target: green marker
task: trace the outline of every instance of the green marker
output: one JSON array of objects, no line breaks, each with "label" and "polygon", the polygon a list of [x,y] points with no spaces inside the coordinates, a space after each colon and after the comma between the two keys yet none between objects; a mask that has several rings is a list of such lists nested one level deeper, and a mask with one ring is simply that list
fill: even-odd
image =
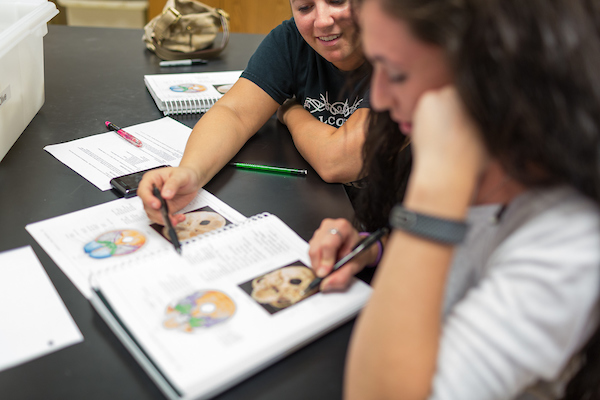
[{"label": "green marker", "polygon": [[228,165],[238,168],[254,170],[268,172],[272,172],[285,174],[307,176],[307,169],[298,169],[279,167],[254,164],[246,163],[232,162]]}]

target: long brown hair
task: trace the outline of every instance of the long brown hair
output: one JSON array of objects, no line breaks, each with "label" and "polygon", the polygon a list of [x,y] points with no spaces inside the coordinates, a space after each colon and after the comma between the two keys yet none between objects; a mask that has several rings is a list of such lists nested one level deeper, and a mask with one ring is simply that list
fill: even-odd
[{"label": "long brown hair", "polygon": [[[378,0],[385,11],[407,23],[415,35],[422,40],[440,46],[446,52],[455,77],[454,83],[466,108],[478,126],[487,149],[513,178],[530,187],[564,184],[570,185],[600,205],[600,1],[594,0]],[[385,113],[374,113],[364,150],[364,174],[368,178],[368,188],[357,202],[356,216],[360,225],[384,224],[390,207],[402,197],[407,174],[392,170],[411,158],[403,152],[404,141],[390,137],[400,135]],[[597,330],[581,352],[582,366],[566,388],[565,399],[600,399],[600,330]],[[365,0],[353,0],[355,13]]]}]

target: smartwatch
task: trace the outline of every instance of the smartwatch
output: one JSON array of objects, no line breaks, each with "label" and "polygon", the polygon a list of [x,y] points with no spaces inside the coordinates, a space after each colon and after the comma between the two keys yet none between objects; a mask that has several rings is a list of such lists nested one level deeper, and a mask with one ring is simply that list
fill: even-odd
[{"label": "smartwatch", "polygon": [[422,214],[409,210],[398,204],[391,211],[389,221],[392,227],[420,237],[444,244],[448,244],[452,245],[460,243],[464,240],[469,226],[463,221],[440,218]]}]

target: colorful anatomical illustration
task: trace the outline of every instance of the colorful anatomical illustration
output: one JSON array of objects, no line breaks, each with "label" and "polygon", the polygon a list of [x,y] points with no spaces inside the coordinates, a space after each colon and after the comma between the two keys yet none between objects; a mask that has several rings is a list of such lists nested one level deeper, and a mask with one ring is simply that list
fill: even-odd
[{"label": "colorful anatomical illustration", "polygon": [[141,248],[146,243],[146,236],[139,231],[125,229],[106,232],[84,246],[84,250],[91,258],[100,259],[116,256],[121,256],[133,253]]},{"label": "colorful anatomical illustration", "polygon": [[171,91],[181,93],[196,93],[201,92],[206,90],[206,87],[202,85],[198,84],[188,83],[190,84],[182,84],[171,86],[170,89]]},{"label": "colorful anatomical illustration", "polygon": [[186,332],[191,333],[201,328],[209,328],[217,324],[223,323],[232,317],[236,310],[236,305],[230,297],[221,291],[213,290],[199,290],[170,305],[166,308],[166,315],[163,323],[164,327],[171,329],[178,329]]}]

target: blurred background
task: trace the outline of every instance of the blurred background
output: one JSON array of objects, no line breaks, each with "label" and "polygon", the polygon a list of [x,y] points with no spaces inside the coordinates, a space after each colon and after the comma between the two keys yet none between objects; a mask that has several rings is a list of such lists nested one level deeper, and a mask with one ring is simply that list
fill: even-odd
[{"label": "blurred background", "polygon": [[[77,26],[88,26],[122,28],[142,28],[148,21],[162,12],[166,0],[50,0],[56,4],[60,12],[50,23]],[[265,34],[283,21],[291,17],[291,12],[289,0],[204,0],[203,3],[209,6],[225,10],[230,16],[231,32]]]}]

